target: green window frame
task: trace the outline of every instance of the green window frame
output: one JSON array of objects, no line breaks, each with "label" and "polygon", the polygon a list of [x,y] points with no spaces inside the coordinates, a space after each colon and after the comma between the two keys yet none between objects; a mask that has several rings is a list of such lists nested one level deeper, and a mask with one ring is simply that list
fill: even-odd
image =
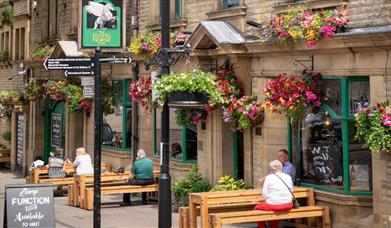
[{"label": "green window frame", "polygon": [[[342,189],[338,189],[334,187],[317,185],[316,184],[301,182],[301,186],[313,187],[314,189],[323,190],[336,193],[348,195],[367,196],[372,196],[373,192],[371,191],[351,191],[350,181],[349,162],[350,162],[349,143],[349,123],[355,122],[354,114],[350,113],[349,110],[350,105],[349,100],[349,82],[354,81],[369,81],[369,77],[355,76],[351,76],[349,77],[323,77],[322,80],[340,80],[341,96],[341,102],[342,106],[341,115],[338,115],[331,107],[326,104],[322,104],[321,108],[328,112],[330,117],[334,120],[341,121],[342,125],[342,159],[343,163],[342,166],[343,178]],[[288,146],[289,156],[291,160],[292,148],[292,127],[290,121],[288,121]],[[301,144],[299,148],[302,148]]]},{"label": "green window frame", "polygon": [[223,9],[226,9],[232,7],[241,5],[240,4],[240,0],[223,0]]},{"label": "green window frame", "polygon": [[182,0],[175,0],[175,19],[177,20],[182,19],[183,15],[182,14]]},{"label": "green window frame", "polygon": [[[121,82],[122,90],[122,92],[120,96],[118,94],[113,96],[113,102],[121,104],[122,108],[122,124],[121,128],[122,134],[122,141],[119,146],[119,147],[104,145],[102,145],[102,147],[107,149],[114,150],[121,152],[131,153],[131,137],[128,137],[127,130],[127,117],[132,115],[132,103],[130,98],[128,94],[129,94],[129,88],[131,81],[131,79],[121,79],[119,80],[112,80],[112,85],[113,85],[117,82]],[[114,90],[114,86],[111,88]],[[103,121],[101,124],[103,125]],[[103,128],[102,126],[102,130],[103,132]]]},{"label": "green window frame", "polygon": [[[186,131],[187,133],[187,129],[186,127],[182,127],[181,132],[182,155],[181,159],[178,159],[170,157],[170,160],[173,161],[184,163],[197,163],[197,159],[188,159],[188,153],[187,149],[188,145],[187,140],[187,136]],[[154,156],[159,157],[160,155],[160,145],[159,147],[160,142],[157,141],[157,112],[155,108],[152,110],[153,124],[153,148]]]}]

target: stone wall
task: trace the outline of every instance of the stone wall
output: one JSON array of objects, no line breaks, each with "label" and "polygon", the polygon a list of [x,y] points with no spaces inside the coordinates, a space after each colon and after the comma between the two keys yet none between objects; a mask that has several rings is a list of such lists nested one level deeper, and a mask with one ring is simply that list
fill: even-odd
[{"label": "stone wall", "polygon": [[374,212],[373,210],[374,219],[374,223],[375,227],[391,227],[391,154],[388,150],[388,152],[372,152],[373,181],[373,204]]}]

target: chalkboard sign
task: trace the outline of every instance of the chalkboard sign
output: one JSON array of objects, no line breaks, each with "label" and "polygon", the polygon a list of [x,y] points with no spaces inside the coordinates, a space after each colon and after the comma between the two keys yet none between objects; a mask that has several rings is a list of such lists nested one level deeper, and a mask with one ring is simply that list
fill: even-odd
[{"label": "chalkboard sign", "polygon": [[28,185],[6,185],[5,188],[4,227],[8,228],[31,227],[55,227],[54,205],[52,185],[36,184],[32,184]]},{"label": "chalkboard sign", "polygon": [[324,183],[331,184],[342,184],[343,177],[342,172],[342,150],[341,146],[337,145],[323,144],[308,144],[308,151],[308,155],[307,153],[309,166],[311,167],[313,175],[315,175],[314,179]]},{"label": "chalkboard sign", "polygon": [[52,113],[51,118],[51,146],[56,147],[62,147],[62,115],[57,113]]},{"label": "chalkboard sign", "polygon": [[17,144],[16,149],[16,168],[23,168],[24,141],[24,117],[23,113],[18,113],[17,120],[16,144]]}]

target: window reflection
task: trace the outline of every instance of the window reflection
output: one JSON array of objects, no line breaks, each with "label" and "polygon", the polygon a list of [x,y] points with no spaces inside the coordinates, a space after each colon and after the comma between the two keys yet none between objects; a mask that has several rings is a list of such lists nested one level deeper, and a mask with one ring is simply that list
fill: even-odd
[{"label": "window reflection", "polygon": [[302,121],[302,160],[303,168],[302,181],[309,183],[313,183],[341,188],[343,179],[342,164],[342,139],[341,122],[333,119],[329,115],[325,110],[316,107],[315,109],[306,111]]},{"label": "window reflection", "polygon": [[[123,92],[122,92],[124,80],[117,80],[112,82],[112,86],[114,94],[112,101],[113,113],[103,115],[102,134],[102,144],[107,146],[111,146],[117,148],[123,148],[124,145],[127,149],[131,147],[132,127],[132,119],[131,108],[129,104],[124,109]],[[123,118],[126,114],[125,119]],[[123,137],[126,135],[126,138]]]},{"label": "window reflection", "polygon": [[366,107],[369,101],[369,81],[349,81],[349,113],[353,115],[355,113],[356,113],[358,107]]},{"label": "window reflection", "polygon": [[327,104],[330,108],[334,110],[334,112],[338,114],[339,115],[341,115],[342,106],[341,97],[341,91],[340,80],[324,80],[320,82],[321,97],[323,98],[323,103]]}]

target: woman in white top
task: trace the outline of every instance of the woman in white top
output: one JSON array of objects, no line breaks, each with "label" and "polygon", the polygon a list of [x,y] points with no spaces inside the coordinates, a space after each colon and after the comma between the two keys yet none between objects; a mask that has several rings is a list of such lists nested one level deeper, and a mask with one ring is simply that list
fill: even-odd
[{"label": "woman in white top", "polygon": [[81,174],[93,174],[94,171],[92,166],[91,159],[90,155],[86,153],[86,152],[85,148],[81,147],[76,149],[76,155],[77,155],[74,162],[73,161],[73,166],[76,167],[76,173],[80,175]]},{"label": "woman in white top", "polygon": [[[257,205],[253,210],[274,211],[283,211],[292,209],[293,206],[292,201],[292,195],[289,189],[292,190],[293,188],[292,178],[289,175],[282,172],[282,164],[279,160],[275,160],[270,163],[271,174],[267,175],[265,179],[263,184],[263,188],[262,192],[264,200]],[[278,228],[278,220],[272,220],[271,223],[272,228]],[[258,228],[264,228],[264,222],[258,222]]]}]

